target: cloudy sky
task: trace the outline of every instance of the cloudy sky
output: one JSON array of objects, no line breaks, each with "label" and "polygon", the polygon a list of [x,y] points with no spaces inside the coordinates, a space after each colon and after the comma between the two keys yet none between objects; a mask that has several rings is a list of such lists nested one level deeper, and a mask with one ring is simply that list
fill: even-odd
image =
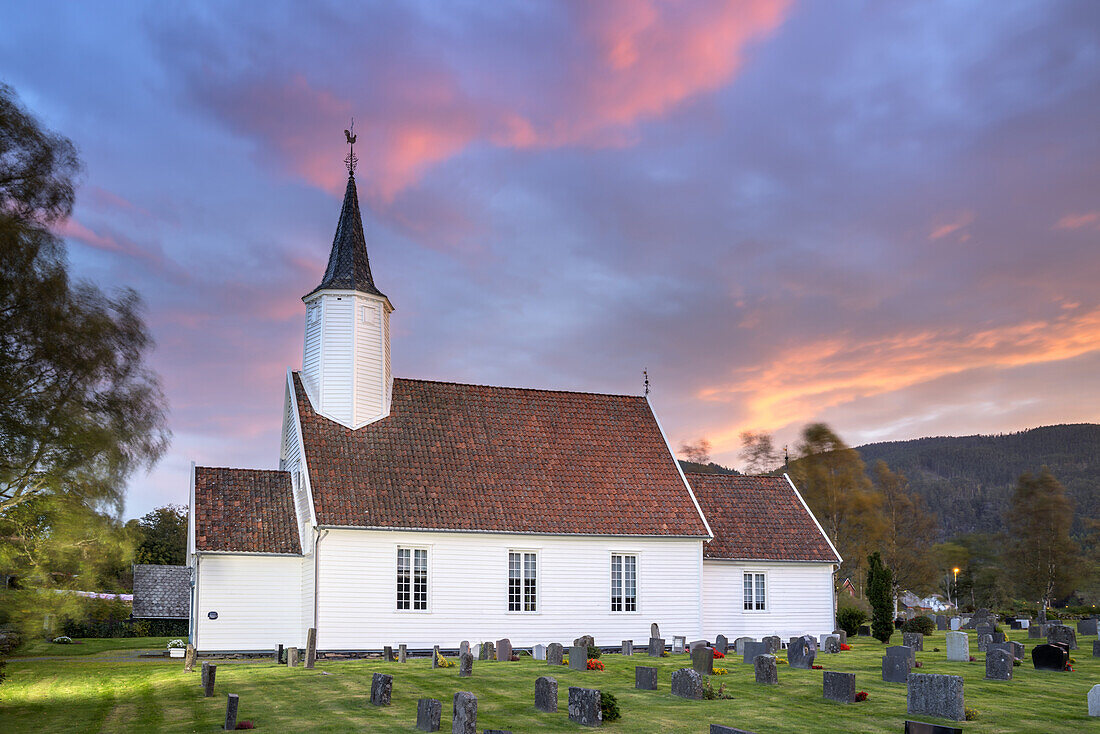
[{"label": "cloudy sky", "polygon": [[827,420],[851,443],[932,435],[1011,431],[1043,424],[1100,419],[1100,2],[870,2],[830,0],[483,2],[73,4],[35,1],[6,6],[0,40],[0,75],[47,124],[74,139],[86,164],[75,214],[64,230],[74,271],[106,287],[131,286],[143,294],[157,345],[152,357],[171,403],[172,447],[152,473],[132,480],[126,516],[186,497],[189,462],[262,468],[276,465],[284,371],[301,363],[304,294],[321,280],[343,192],[343,129],[355,118],[360,189],[375,280],[395,305],[393,356],[397,376],[638,394],[648,368],[654,405],[674,445],[706,435],[718,461],[738,466],[739,431],[760,428],[793,445],[806,421]]}]

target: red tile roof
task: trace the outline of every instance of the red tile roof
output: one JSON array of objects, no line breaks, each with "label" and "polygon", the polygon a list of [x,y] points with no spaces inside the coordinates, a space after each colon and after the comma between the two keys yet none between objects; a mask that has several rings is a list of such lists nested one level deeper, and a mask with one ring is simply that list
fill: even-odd
[{"label": "red tile roof", "polygon": [[785,477],[687,473],[687,477],[715,535],[714,540],[704,546],[704,557],[715,558],[791,561],[822,561],[835,562],[839,560],[815,522]]},{"label": "red tile roof", "polygon": [[319,525],[568,534],[682,536],[709,535],[646,400],[641,397],[494,387],[395,378],[390,416],[353,431],[315,413],[296,373],[294,381],[317,518]]},{"label": "red tile roof", "polygon": [[223,468],[195,467],[195,517],[196,549],[200,551],[225,551],[300,554],[301,550],[289,472],[278,471]]}]

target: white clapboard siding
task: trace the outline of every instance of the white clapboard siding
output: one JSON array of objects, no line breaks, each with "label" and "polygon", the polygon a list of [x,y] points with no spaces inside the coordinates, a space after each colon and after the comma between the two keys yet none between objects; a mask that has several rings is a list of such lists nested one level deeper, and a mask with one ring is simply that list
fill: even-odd
[{"label": "white clapboard siding", "polygon": [[[302,558],[297,556],[201,555],[198,561],[199,565],[196,610],[195,646],[200,652],[273,650],[278,644],[301,647],[305,644],[301,602]],[[217,620],[208,619],[209,612],[217,612]]]},{"label": "white clapboard siding", "polygon": [[322,298],[324,310],[324,320],[322,342],[323,357],[321,368],[320,408],[324,414],[346,425],[351,425],[353,418],[353,391],[354,369],[353,359],[354,337],[354,314],[355,298],[351,296],[337,296],[325,294]]},{"label": "white clapboard siding", "polygon": [[[832,563],[791,563],[703,560],[704,637],[712,639],[719,633],[731,639],[742,636],[759,637],[776,634],[783,638],[808,633],[818,635],[835,630],[833,608]],[[743,573],[766,573],[767,611],[744,611]]]},{"label": "white clapboard siding", "polygon": [[322,307],[321,300],[317,299],[307,305],[306,323],[303,358],[302,378],[308,389],[314,396],[319,395],[322,327]]},{"label": "white clapboard siding", "polygon": [[314,557],[312,553],[302,558],[301,584],[300,591],[301,613],[301,625],[307,629],[314,625],[314,608],[313,604],[314,596]]},{"label": "white clapboard siding", "polygon": [[[464,639],[472,642],[509,637],[514,645],[556,642],[568,643],[580,635],[592,634],[599,644],[613,645],[624,639],[648,640],[651,622],[659,623],[664,635],[681,634],[694,638],[701,634],[700,588],[702,541],[689,539],[611,538],[333,529],[319,544],[319,605],[318,646],[329,650],[376,649],[384,645],[404,643],[411,647],[456,646]],[[396,550],[399,545],[429,548],[430,612],[396,611]],[[508,613],[507,608],[507,552],[511,549],[539,552],[539,613]],[[610,612],[610,556],[613,551],[638,554],[639,612],[633,613]]]},{"label": "white clapboard siding", "polygon": [[374,419],[382,415],[384,398],[383,315],[384,307],[381,302],[356,296],[355,341],[355,410],[352,424],[358,425],[365,421]]}]

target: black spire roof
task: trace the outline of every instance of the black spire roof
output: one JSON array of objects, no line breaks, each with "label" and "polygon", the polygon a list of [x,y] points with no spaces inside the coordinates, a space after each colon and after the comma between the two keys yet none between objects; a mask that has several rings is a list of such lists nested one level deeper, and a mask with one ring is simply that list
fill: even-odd
[{"label": "black spire roof", "polygon": [[386,298],[375,286],[370,268],[354,176],[349,174],[345,196],[327,267],[322,282],[305,297],[324,289],[353,290]]}]

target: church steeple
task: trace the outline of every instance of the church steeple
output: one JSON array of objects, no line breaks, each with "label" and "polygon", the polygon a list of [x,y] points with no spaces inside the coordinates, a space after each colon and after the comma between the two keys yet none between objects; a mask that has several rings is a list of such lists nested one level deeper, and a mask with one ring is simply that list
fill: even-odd
[{"label": "church steeple", "polygon": [[320,290],[330,289],[353,290],[386,298],[377,288],[372,277],[362,221],[358,200],[354,174],[349,172],[346,191],[327,267],[321,282],[306,298]]}]

